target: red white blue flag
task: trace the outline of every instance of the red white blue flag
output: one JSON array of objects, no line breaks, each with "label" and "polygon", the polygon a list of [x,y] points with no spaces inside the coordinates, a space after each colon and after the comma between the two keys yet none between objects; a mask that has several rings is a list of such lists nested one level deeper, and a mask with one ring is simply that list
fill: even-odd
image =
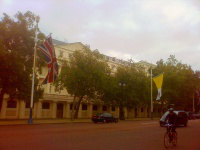
[{"label": "red white blue flag", "polygon": [[42,84],[44,84],[51,83],[55,81],[58,75],[58,66],[56,57],[54,48],[51,35],[39,46],[38,47],[41,51],[43,54],[48,65],[48,73]]}]

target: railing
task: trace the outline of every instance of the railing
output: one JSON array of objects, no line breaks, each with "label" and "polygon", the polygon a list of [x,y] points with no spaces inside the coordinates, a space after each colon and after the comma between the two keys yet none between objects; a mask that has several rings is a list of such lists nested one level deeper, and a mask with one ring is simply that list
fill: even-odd
[{"label": "railing", "polygon": [[45,98],[67,98],[72,97],[68,95],[64,95],[52,94],[46,94],[45,92],[44,97]]}]

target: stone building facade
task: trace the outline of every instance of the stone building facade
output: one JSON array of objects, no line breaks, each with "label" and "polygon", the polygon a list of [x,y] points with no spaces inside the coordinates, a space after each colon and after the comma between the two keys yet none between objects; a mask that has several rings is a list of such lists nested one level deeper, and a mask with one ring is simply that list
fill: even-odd
[{"label": "stone building facade", "polygon": [[[60,92],[56,92],[54,86],[51,84],[47,84],[43,86],[44,88],[44,97],[34,104],[33,113],[33,118],[71,118],[72,105],[73,97],[68,94],[66,90]],[[4,95],[0,117],[2,119],[24,119],[29,118],[30,108],[30,103],[22,100],[15,100],[10,101],[8,95]],[[98,104],[94,104],[88,101],[81,103],[79,110],[78,118],[91,118],[95,114],[99,112],[109,112],[115,116],[119,117],[119,108],[114,106],[107,106],[102,103]],[[69,58],[75,50],[84,50],[87,46],[79,42],[75,43],[64,43],[54,40],[56,56],[61,57],[65,59],[69,59]],[[125,118],[142,117],[150,117],[150,108],[143,106],[145,107],[137,107],[130,110],[124,107]],[[126,61],[120,60],[114,57],[105,56],[105,60],[108,60],[108,63],[114,73],[115,73],[119,64],[128,65],[130,64]],[[43,67],[41,75],[38,76],[41,83],[46,76],[48,69],[47,67]],[[154,108],[154,117],[160,117],[166,109],[161,110],[158,108]],[[145,62],[140,61],[139,64],[145,66],[146,71],[152,64]]]}]

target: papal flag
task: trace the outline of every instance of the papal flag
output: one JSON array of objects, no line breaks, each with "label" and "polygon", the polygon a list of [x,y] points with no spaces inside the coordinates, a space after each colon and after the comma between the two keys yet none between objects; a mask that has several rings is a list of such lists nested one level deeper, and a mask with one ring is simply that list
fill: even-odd
[{"label": "papal flag", "polygon": [[158,94],[156,100],[160,100],[160,98],[162,95],[162,91],[161,91],[163,80],[163,73],[153,78],[154,81],[158,90]]}]

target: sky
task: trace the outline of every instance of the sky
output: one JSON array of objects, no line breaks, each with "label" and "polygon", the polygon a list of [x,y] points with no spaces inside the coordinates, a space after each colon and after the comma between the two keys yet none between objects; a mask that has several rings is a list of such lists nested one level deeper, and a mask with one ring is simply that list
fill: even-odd
[{"label": "sky", "polygon": [[100,53],[123,60],[131,59],[136,62],[143,60],[154,64],[162,58],[165,62],[170,55],[174,55],[178,61],[191,66],[193,70],[200,70],[200,65],[199,61],[200,55],[200,0],[119,0],[0,0],[0,18],[3,18],[3,13],[5,13],[12,17],[19,11],[23,13],[30,11],[40,16],[39,29],[47,35],[51,33],[54,39],[71,43],[78,42],[89,45],[92,50],[98,49]]}]

